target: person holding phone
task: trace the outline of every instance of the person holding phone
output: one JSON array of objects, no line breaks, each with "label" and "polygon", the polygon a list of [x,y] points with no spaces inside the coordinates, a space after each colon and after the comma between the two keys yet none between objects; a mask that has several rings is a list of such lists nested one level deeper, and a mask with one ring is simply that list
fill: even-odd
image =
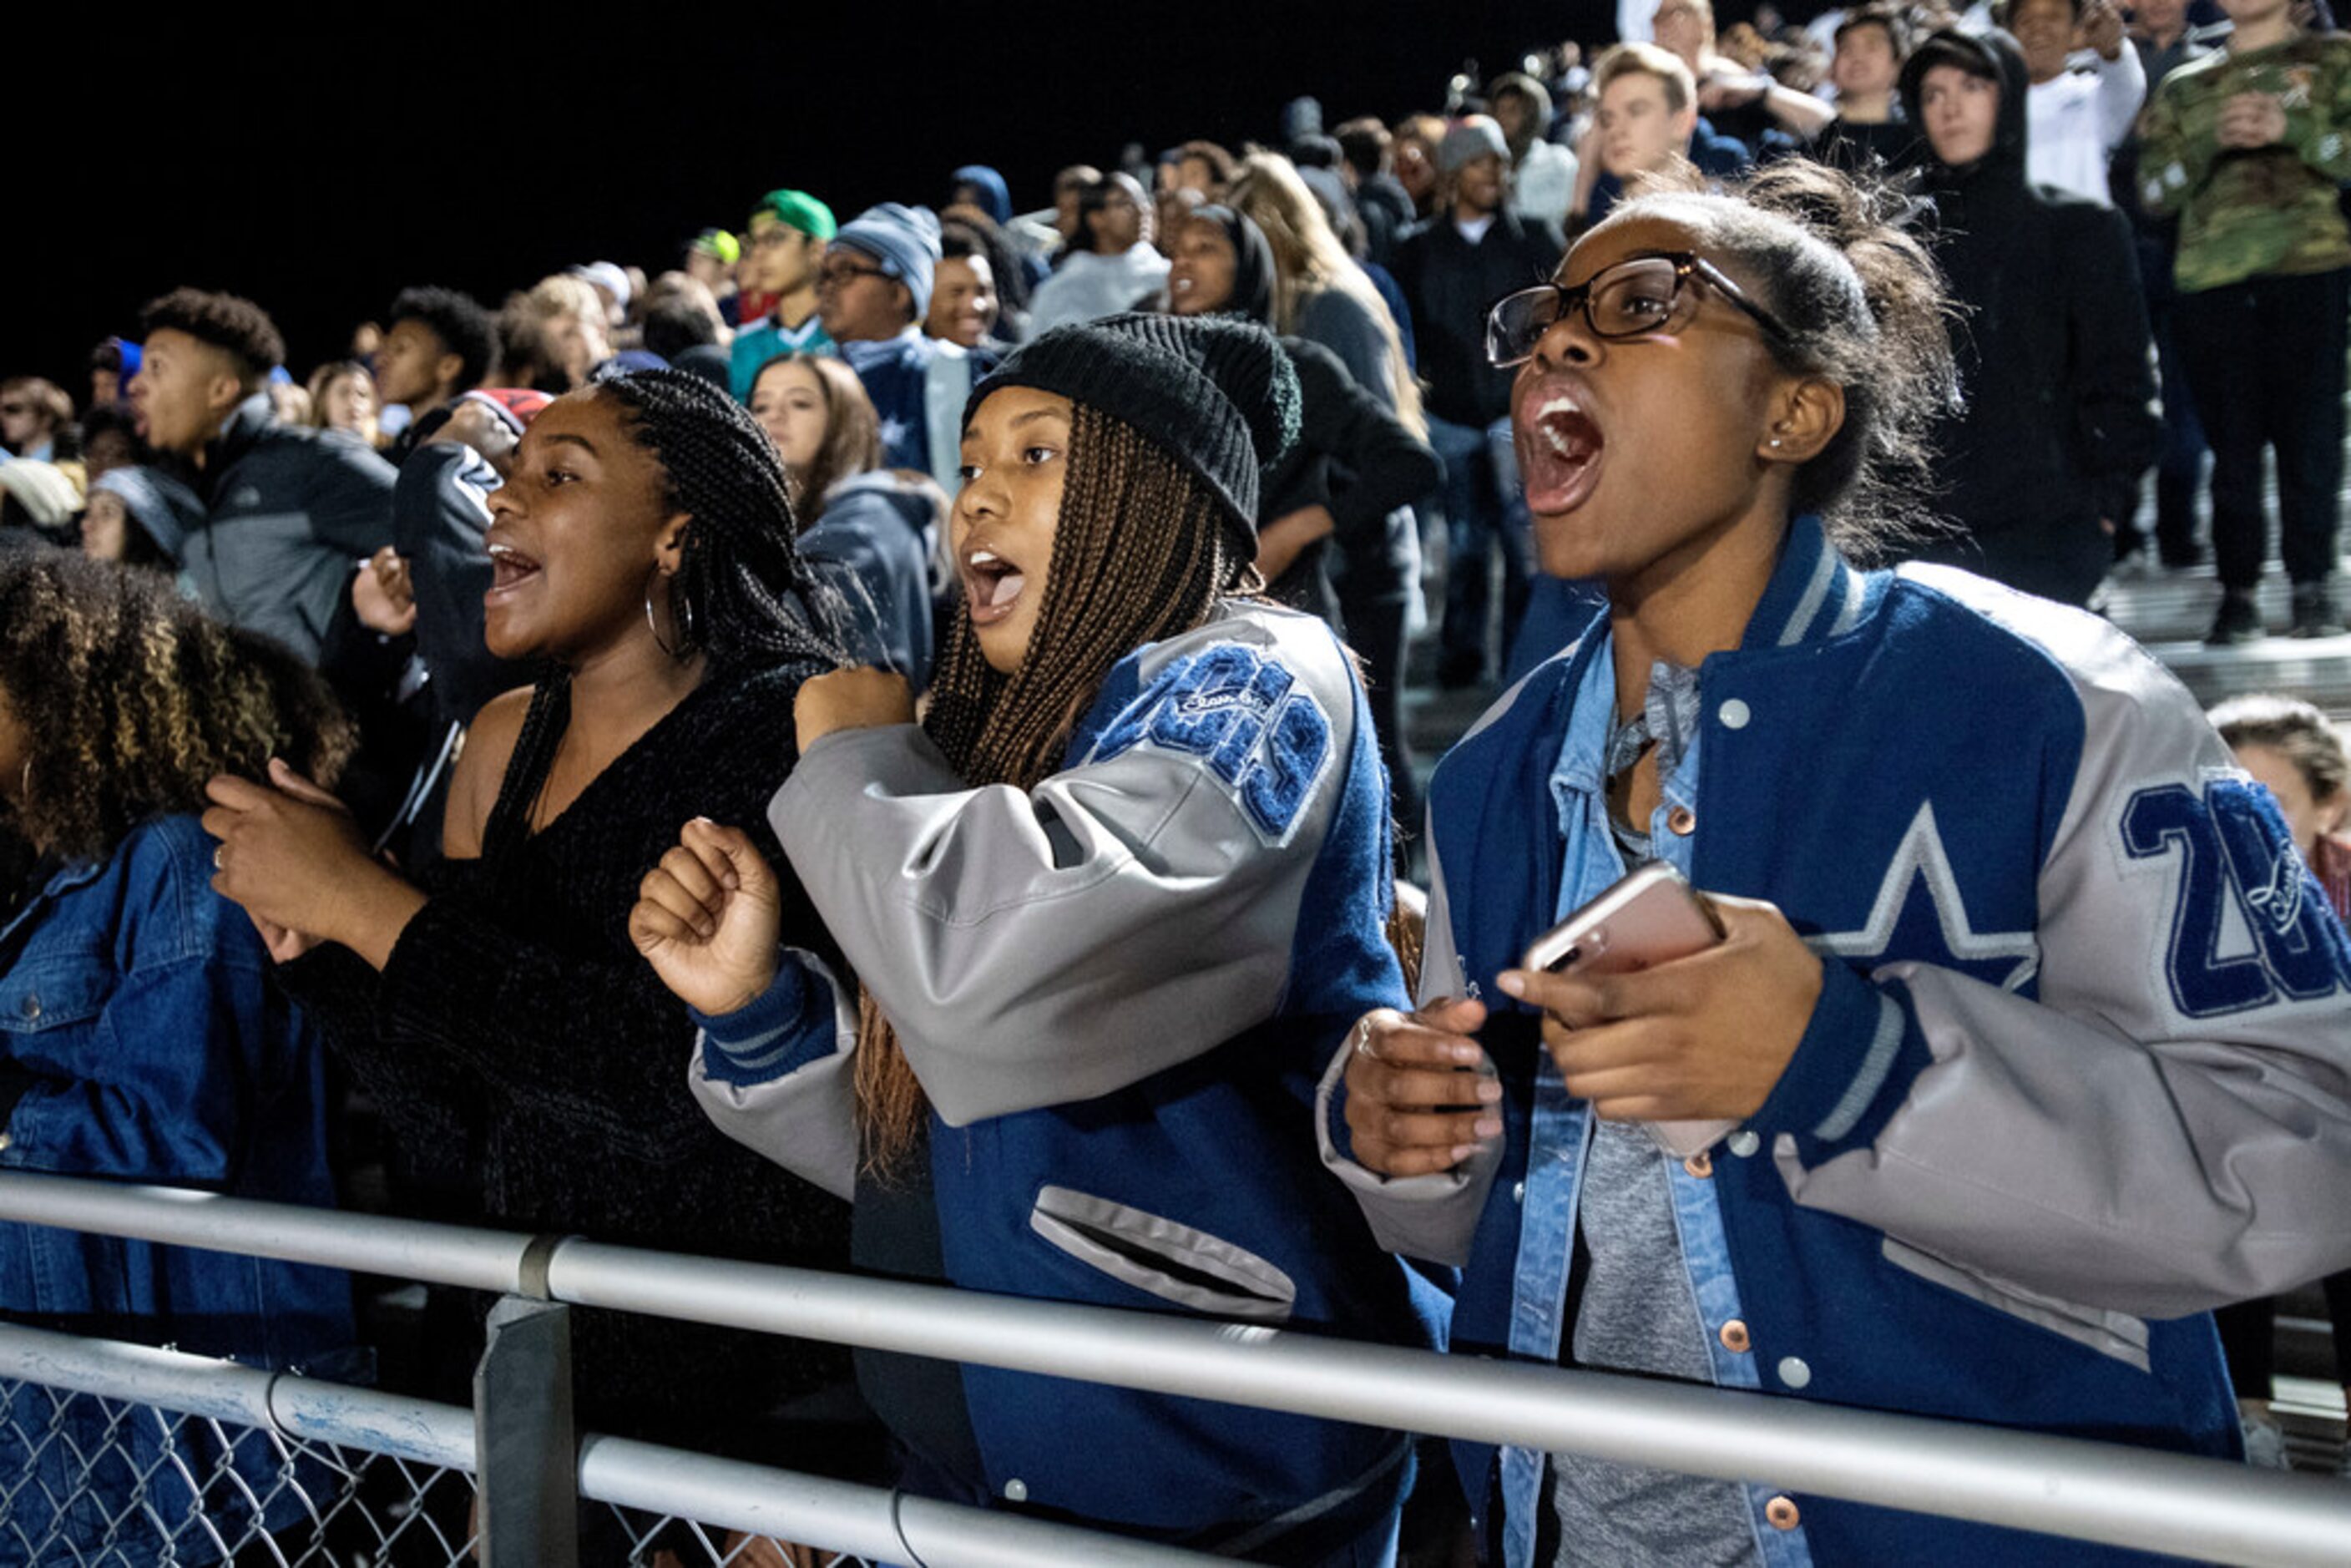
[{"label": "person holding phone", "polygon": [[[2237,1416],[2208,1308],[2351,1261],[2351,943],[2303,877],[2286,826],[2172,677],[2105,622],[1948,568],[1857,569],[1910,518],[1904,483],[1925,470],[1922,434],[1953,392],[1943,298],[1923,251],[1888,223],[1894,198],[1792,161],[1723,195],[1651,187],[1580,240],[1552,283],[1504,298],[1489,322],[1493,361],[1516,369],[1512,418],[1543,570],[1604,587],[1557,649],[1438,766],[1430,794],[1432,891],[1418,1011],[1368,1013],[1323,1081],[1322,1152],[1391,1247],[1463,1269],[1451,1343],[1476,1353],[2215,1455],[2239,1452]],[[2135,1562],[2127,1554],[1739,1481],[1699,1479],[1569,1454],[1458,1445],[1456,1458],[1490,1559],[1510,1563]],[[1635,973],[1593,977],[1523,968],[1533,941],[1647,861],[1666,861],[1705,893],[1725,938]],[[1676,1158],[1637,1123],[1729,1120],[1724,1140]]]},{"label": "person holding phone", "polygon": [[2266,537],[2262,492],[2263,447],[2276,455],[2281,551],[2292,588],[2292,633],[2298,637],[2336,636],[2346,631],[2335,580],[2343,455],[2346,320],[2351,320],[2351,232],[2338,201],[2338,187],[2351,176],[2351,37],[2306,31],[2294,20],[2291,0],[2221,0],[2234,26],[2227,47],[2184,65],[2162,81],[2146,115],[2139,165],[2140,195],[2150,212],[2180,217],[2173,323],[2189,388],[2214,457],[2211,498],[2215,561],[2225,594],[2209,640],[2218,644],[2256,641],[2264,630],[2254,595],[2264,569]]}]

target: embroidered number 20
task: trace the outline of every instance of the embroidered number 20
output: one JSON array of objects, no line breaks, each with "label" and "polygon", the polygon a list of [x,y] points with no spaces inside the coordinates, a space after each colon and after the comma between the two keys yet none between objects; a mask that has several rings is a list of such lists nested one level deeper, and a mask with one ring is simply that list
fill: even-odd
[{"label": "embroidered number 20", "polygon": [[[2325,905],[2273,807],[2257,787],[2240,779],[2215,779],[2199,793],[2179,783],[2142,789],[2126,805],[2121,824],[2126,849],[2136,859],[2176,853],[2179,862],[2168,968],[2175,1004],[2188,1017],[2207,1017],[2251,1009],[2280,999],[2313,1000],[2351,985],[2351,942]],[[2221,955],[2231,907],[2252,936],[2250,947]]]}]

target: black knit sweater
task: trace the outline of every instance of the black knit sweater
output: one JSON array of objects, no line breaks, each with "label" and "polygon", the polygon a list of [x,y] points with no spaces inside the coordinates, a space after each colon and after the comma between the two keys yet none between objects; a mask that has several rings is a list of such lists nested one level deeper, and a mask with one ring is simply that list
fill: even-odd
[{"label": "black knit sweater", "polygon": [[[806,667],[710,676],[600,775],[559,817],[532,836],[525,824],[535,783],[511,779],[486,831],[483,859],[447,863],[426,887],[432,900],[408,925],[379,977],[345,948],[322,948],[279,971],[422,1168],[436,1173],[443,1190],[476,1198],[479,1218],[505,1228],[581,1233],[599,1240],[741,1259],[839,1269],[847,1263],[848,1207],[716,1132],[690,1094],[686,1074],[695,1030],[684,1009],[632,947],[625,927],[642,877],[697,813],[748,830],[784,880],[785,942],[820,954],[832,948],[766,825],[766,804],[794,762],[792,704]],[[747,1431],[781,1398],[848,1375],[845,1352],[771,1338],[593,1312],[574,1315],[579,1417],[586,1428],[726,1448],[727,1429]]]}]

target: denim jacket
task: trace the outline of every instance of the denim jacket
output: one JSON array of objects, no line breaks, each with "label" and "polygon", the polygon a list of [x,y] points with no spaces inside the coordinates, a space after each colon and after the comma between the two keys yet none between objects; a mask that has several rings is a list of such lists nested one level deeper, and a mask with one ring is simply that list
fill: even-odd
[{"label": "denim jacket", "polygon": [[[244,1197],[331,1207],[323,1054],[311,1030],[267,981],[268,959],[245,915],[211,890],[211,842],[191,816],[158,820],[134,830],[107,860],[64,868],[0,931],[0,1167],[200,1187]],[[356,1357],[349,1282],[342,1271],[20,1224],[0,1224],[0,1317],[66,1332],[176,1346],[184,1352],[349,1378]],[[264,1434],[244,1435],[231,1459],[201,1425],[166,1442],[164,1419],[140,1408],[110,1433],[96,1401],[83,1397],[54,1417],[41,1390],[12,1387],[0,1429],[0,1476],[30,1483],[0,1490],[0,1563],[31,1561],[103,1539],[110,1519],[141,1500],[151,1509],[124,1521],[111,1546],[135,1563],[164,1553],[154,1529],[178,1530],[176,1561],[208,1561],[209,1531],[194,1523],[181,1469],[202,1480],[228,1462],[264,1501],[265,1525],[290,1523],[298,1503],[277,1485],[283,1468]],[[212,1526],[233,1542],[254,1515],[239,1487],[221,1477],[205,1496]],[[73,1440],[25,1451],[61,1427]]]}]

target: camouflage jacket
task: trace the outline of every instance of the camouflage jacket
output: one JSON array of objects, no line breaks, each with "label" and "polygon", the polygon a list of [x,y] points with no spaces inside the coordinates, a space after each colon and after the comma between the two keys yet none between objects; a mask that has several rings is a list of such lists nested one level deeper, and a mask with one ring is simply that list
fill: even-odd
[{"label": "camouflage jacket", "polygon": [[[2351,235],[2337,203],[2336,186],[2351,175],[2351,37],[2305,35],[2258,51],[2222,50],[2184,65],[2163,78],[2144,118],[2138,190],[2149,212],[2181,215],[2175,277],[2182,292],[2206,291],[2260,275],[2304,275],[2351,266]],[[2282,99],[2287,115],[2281,141],[2255,150],[2224,149],[2218,140],[2218,122],[2231,98],[2255,91]]]}]

